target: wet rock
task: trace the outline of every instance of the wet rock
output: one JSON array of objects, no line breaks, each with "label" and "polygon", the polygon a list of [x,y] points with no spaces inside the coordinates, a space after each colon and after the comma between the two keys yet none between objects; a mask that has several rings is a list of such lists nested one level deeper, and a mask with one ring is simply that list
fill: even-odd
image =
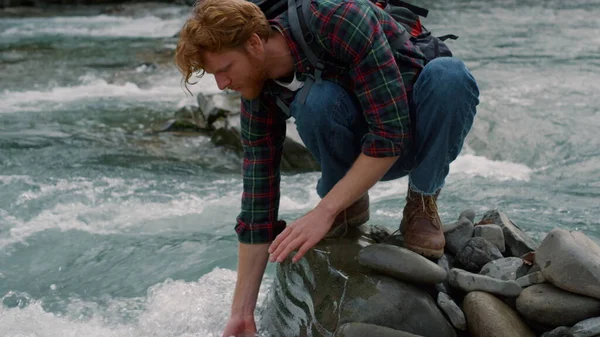
[{"label": "wet rock", "polygon": [[381,273],[395,278],[401,280],[416,283],[434,284],[439,283],[446,279],[447,273],[444,269],[428,259],[410,250],[392,245],[384,244],[374,244],[366,247],[360,251],[358,260],[361,265],[368,267]]},{"label": "wet rock", "polygon": [[518,312],[528,319],[535,322],[540,323],[553,328],[564,325],[571,325],[588,318],[596,316],[600,316],[600,300],[564,291],[550,284],[533,285],[523,290],[516,301],[516,305]]},{"label": "wet rock", "polygon": [[576,324],[569,330],[568,337],[591,337],[600,336],[600,317],[593,318],[587,319]]},{"label": "wet rock", "polygon": [[535,284],[540,284],[545,282],[546,280],[541,271],[537,271],[539,272],[530,273],[524,276],[519,278],[516,280],[519,285],[523,288],[525,288]]},{"label": "wet rock", "polygon": [[465,267],[466,270],[474,272],[479,272],[484,265],[494,260],[504,258],[498,249],[498,248],[483,238],[479,237],[473,237],[467,241],[466,245],[460,250],[456,256],[456,261]]},{"label": "wet rock", "polygon": [[524,275],[528,269],[528,266],[525,265],[522,259],[514,257],[509,257],[492,261],[483,266],[479,274],[492,277],[497,279],[504,280],[515,280],[520,277]]},{"label": "wet rock", "polygon": [[512,297],[518,296],[522,289],[515,281],[506,281],[500,280],[487,276],[471,273],[467,271],[455,268],[452,268],[448,274],[450,285],[466,292],[483,291],[503,296]]},{"label": "wet rock", "polygon": [[419,286],[383,275],[363,266],[356,262],[360,251],[372,243],[364,228],[350,228],[344,237],[333,240],[323,240],[307,252],[303,259],[294,264],[289,259],[277,265],[273,283],[260,313],[261,320],[258,325],[268,334],[274,336],[316,336],[331,335],[345,323],[363,323],[372,324],[423,336],[455,337],[456,333],[428,292]]},{"label": "wet rock", "polygon": [[437,302],[438,305],[446,315],[449,319],[451,323],[456,329],[463,330],[467,330],[466,320],[463,312],[454,301],[451,297],[441,291],[438,295]]},{"label": "wet rock", "polygon": [[508,256],[512,256],[519,257],[537,249],[538,245],[529,236],[503,213],[497,210],[493,210],[485,213],[479,225],[486,224],[495,224],[500,226],[503,230]]},{"label": "wet rock", "polygon": [[588,296],[600,299],[600,247],[582,232],[554,229],[546,235],[535,255],[535,261],[540,267],[545,278],[551,283],[558,287],[571,292]]},{"label": "wet rock", "polygon": [[469,332],[475,337],[535,337],[534,332],[524,323],[516,312],[506,304],[499,299],[492,295],[484,292],[471,292],[464,297],[463,308],[467,320]]},{"label": "wet rock", "polygon": [[366,336],[373,337],[420,337],[420,336],[413,334],[405,332],[371,324],[359,323],[346,323],[338,329],[334,335],[334,337],[362,337]]},{"label": "wet rock", "polygon": [[382,226],[376,225],[369,225],[369,237],[376,243],[385,243],[386,240],[390,237],[391,233],[387,228]]},{"label": "wet rock", "polygon": [[472,237],[473,233],[473,225],[472,221],[467,218],[463,212],[457,222],[449,225],[444,225],[444,233],[446,241],[445,249],[451,253],[454,254],[458,253],[466,244],[468,240]]},{"label": "wet rock", "polygon": [[208,94],[200,92],[197,97],[198,106],[208,125],[212,125],[216,120],[221,118],[225,119],[231,116],[239,115],[240,111],[240,95],[237,93],[230,94],[226,93],[222,93]]},{"label": "wet rock", "polygon": [[473,237],[481,237],[485,239],[489,242],[493,244],[498,248],[501,253],[505,253],[505,243],[503,231],[501,227],[497,225],[492,224],[490,225],[479,225],[474,228]]}]

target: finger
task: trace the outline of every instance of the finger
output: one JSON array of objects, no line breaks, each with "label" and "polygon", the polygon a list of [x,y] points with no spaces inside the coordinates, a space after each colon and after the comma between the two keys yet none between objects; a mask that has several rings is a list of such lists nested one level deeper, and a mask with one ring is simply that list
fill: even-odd
[{"label": "finger", "polygon": [[292,260],[293,263],[295,263],[299,261],[307,252],[310,249],[314,246],[314,243],[309,240],[308,240],[304,242],[304,243],[298,250],[298,252],[297,252]]},{"label": "finger", "polygon": [[284,241],[280,243],[276,250],[271,254],[272,258],[273,261],[277,259],[279,255],[283,252],[290,243],[295,240],[299,237],[302,236],[300,232],[299,234],[298,231],[292,231],[292,233],[286,237]]},{"label": "finger", "polygon": [[297,239],[288,244],[281,254],[277,257],[277,261],[280,263],[284,261],[291,252],[301,246],[302,246],[305,240],[304,238],[297,238]]},{"label": "finger", "polygon": [[270,255],[274,252],[284,239],[286,239],[292,230],[291,227],[288,227],[282,231],[274,240],[269,247],[268,251]]}]

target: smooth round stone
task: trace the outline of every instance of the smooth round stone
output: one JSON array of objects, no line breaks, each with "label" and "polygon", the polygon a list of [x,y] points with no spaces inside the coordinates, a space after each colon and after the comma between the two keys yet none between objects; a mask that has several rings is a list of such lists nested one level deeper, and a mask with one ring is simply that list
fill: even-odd
[{"label": "smooth round stone", "polygon": [[496,297],[490,294],[483,292],[470,292],[465,296],[463,304],[463,310],[467,319],[468,329],[473,337],[536,337],[535,333],[524,323],[516,312],[506,304]]},{"label": "smooth round stone", "polygon": [[516,306],[519,313],[532,321],[544,324],[550,327],[569,326],[591,317],[600,316],[600,300],[564,291],[550,284],[537,284],[524,289],[516,300]]},{"label": "smooth round stone", "polygon": [[343,325],[335,332],[334,337],[363,337],[367,336],[372,337],[421,337],[421,336],[402,331],[376,325],[363,323],[347,323]]},{"label": "smooth round stone", "polygon": [[417,283],[434,284],[440,283],[446,279],[447,273],[444,269],[428,259],[416,253],[404,248],[387,244],[372,244],[362,249],[359,253],[358,261],[362,265],[373,269],[381,273],[400,280]]},{"label": "smooth round stone", "polygon": [[576,293],[600,299],[600,246],[583,233],[575,231],[569,231],[561,229],[554,229],[547,234],[536,253],[535,258],[535,262],[539,265],[546,280],[560,288],[570,292]]}]

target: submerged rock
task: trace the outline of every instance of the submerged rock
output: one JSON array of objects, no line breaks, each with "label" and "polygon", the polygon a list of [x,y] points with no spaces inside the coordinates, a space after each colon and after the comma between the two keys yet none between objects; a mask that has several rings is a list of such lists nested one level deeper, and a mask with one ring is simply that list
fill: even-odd
[{"label": "submerged rock", "polygon": [[463,304],[463,309],[467,319],[468,329],[473,337],[536,337],[535,333],[524,323],[516,312],[506,304],[499,299],[492,295],[484,292],[471,292],[465,296]]},{"label": "submerged rock", "polygon": [[544,276],[548,281],[558,287],[571,292],[588,296],[600,299],[600,247],[582,232],[554,229],[546,235],[535,255],[535,262],[539,265]]},{"label": "submerged rock", "polygon": [[345,323],[368,323],[427,337],[455,337],[456,333],[427,291],[419,286],[382,275],[357,263],[359,251],[372,243],[361,229],[349,228],[348,233],[342,238],[322,241],[309,251],[298,263],[292,264],[289,259],[276,266],[276,277],[263,307],[260,325],[266,332],[274,336],[330,336]]},{"label": "submerged rock", "polygon": [[600,315],[600,300],[564,291],[550,284],[537,284],[529,287],[523,290],[516,301],[516,305],[518,312],[531,321],[543,324],[552,328],[564,325],[572,325],[582,320]]}]

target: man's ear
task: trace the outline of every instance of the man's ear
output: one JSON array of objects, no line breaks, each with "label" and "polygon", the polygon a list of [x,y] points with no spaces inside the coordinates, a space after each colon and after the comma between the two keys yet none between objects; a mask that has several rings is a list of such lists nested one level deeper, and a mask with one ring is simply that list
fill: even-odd
[{"label": "man's ear", "polygon": [[247,51],[256,56],[264,53],[264,41],[260,38],[258,34],[254,33],[253,33],[246,43],[246,47]]}]

